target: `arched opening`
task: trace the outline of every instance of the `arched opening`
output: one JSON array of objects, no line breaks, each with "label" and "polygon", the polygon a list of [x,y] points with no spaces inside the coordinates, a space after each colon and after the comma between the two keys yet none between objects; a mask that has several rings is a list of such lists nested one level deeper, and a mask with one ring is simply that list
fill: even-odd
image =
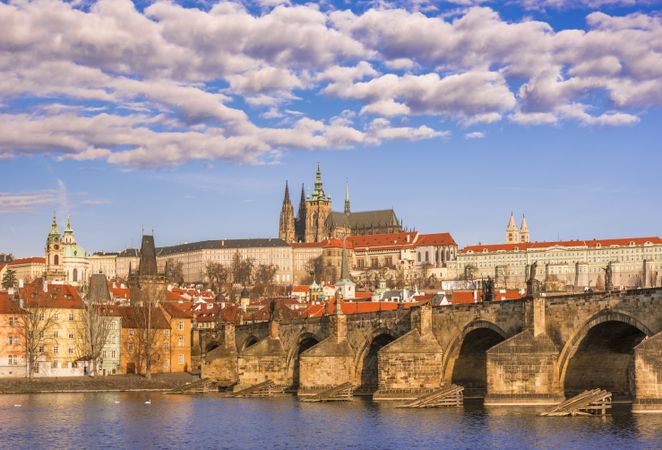
[{"label": "arched opening", "polygon": [[465,335],[456,360],[453,367],[451,378],[451,383],[465,387],[465,396],[470,397],[485,397],[487,386],[487,350],[505,339],[502,335],[489,328],[477,328],[470,331]]},{"label": "arched opening", "polygon": [[631,324],[616,320],[610,320],[599,323],[588,330],[586,334],[577,345],[576,349],[569,359],[565,370],[564,389],[566,397],[573,396],[587,389],[601,388],[612,392],[614,399],[632,399],[634,392],[634,347],[640,343],[646,336],[645,332]]},{"label": "arched opening", "polygon": [[245,340],[241,348],[241,352],[242,351],[258,343],[258,338],[252,335]]},{"label": "arched opening", "polygon": [[293,371],[292,386],[294,390],[298,389],[300,385],[300,357],[303,352],[309,349],[315,345],[319,342],[315,337],[311,336],[305,336],[300,339],[296,352],[293,356]]},{"label": "arched opening", "polygon": [[77,282],[78,280],[78,273],[77,268],[75,268],[73,269],[72,280],[73,282]]},{"label": "arched opening", "polygon": [[381,333],[374,337],[370,344],[366,349],[364,353],[362,366],[361,367],[361,386],[359,390],[361,394],[373,394],[378,388],[378,353],[381,348],[395,340],[395,337],[387,333]]},{"label": "arched opening", "polygon": [[53,260],[53,264],[57,266],[58,264],[59,266],[59,257],[58,255],[54,255]]},{"label": "arched opening", "polygon": [[217,342],[212,342],[208,344],[207,344],[205,348],[205,352],[208,353],[215,349],[219,347],[219,343]]}]

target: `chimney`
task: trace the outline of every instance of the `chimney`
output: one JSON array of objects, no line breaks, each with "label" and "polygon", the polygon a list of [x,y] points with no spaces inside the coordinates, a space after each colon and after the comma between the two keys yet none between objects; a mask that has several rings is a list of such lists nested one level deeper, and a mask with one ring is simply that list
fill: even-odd
[{"label": "chimney", "polygon": [[18,281],[18,285],[19,289],[23,288],[24,286],[24,281],[23,279],[19,279]]}]

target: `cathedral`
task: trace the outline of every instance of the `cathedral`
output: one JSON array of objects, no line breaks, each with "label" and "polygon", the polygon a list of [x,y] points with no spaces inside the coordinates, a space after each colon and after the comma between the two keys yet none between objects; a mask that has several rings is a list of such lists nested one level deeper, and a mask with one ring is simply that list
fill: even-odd
[{"label": "cathedral", "polygon": [[343,212],[333,211],[331,197],[324,192],[320,168],[318,163],[315,179],[314,189],[311,195],[306,196],[303,184],[301,190],[301,195],[296,218],[290,198],[288,185],[286,181],[285,192],[279,222],[279,237],[288,243],[297,242],[316,243],[332,238],[341,238],[347,236],[367,235],[402,232],[402,224],[392,209],[352,212],[350,207],[349,190],[346,186],[344,208]]},{"label": "cathedral", "polygon": [[511,211],[511,215],[506,229],[506,244],[524,243],[528,243],[530,241],[529,234],[528,226],[524,215],[522,216],[522,220],[520,228],[517,227],[513,213]]}]

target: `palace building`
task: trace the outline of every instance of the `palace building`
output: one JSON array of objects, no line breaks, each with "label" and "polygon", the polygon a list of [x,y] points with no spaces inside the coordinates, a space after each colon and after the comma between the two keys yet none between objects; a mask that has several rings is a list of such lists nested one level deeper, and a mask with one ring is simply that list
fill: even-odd
[{"label": "palace building", "polygon": [[301,194],[297,216],[294,215],[294,209],[290,200],[288,183],[286,181],[285,192],[279,222],[279,238],[288,243],[297,242],[313,243],[335,238],[351,236],[397,233],[402,232],[402,224],[392,209],[352,212],[350,207],[349,190],[346,186],[344,208],[342,212],[333,211],[331,196],[324,192],[320,168],[318,163],[313,192],[310,196],[306,196],[303,184]]}]

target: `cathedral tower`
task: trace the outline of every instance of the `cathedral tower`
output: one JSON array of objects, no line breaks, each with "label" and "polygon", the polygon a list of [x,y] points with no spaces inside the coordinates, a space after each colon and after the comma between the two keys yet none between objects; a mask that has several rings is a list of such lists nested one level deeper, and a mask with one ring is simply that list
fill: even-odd
[{"label": "cathedral tower", "polygon": [[344,213],[346,214],[350,214],[351,212],[350,203],[349,190],[349,186],[347,181],[346,184],[345,194],[344,209]]},{"label": "cathedral tower", "polygon": [[305,242],[321,242],[327,238],[326,220],[331,212],[331,197],[326,195],[323,189],[320,167],[318,163],[315,181],[315,186],[312,195],[306,199]]},{"label": "cathedral tower", "polygon": [[279,228],[279,238],[289,243],[296,241],[295,230],[295,222],[293,206],[290,200],[288,184],[286,180],[284,197],[280,215]]},{"label": "cathedral tower", "polygon": [[506,233],[506,243],[511,244],[520,242],[520,238],[519,231],[515,222],[514,216],[512,212],[507,226]]},{"label": "cathedral tower", "polygon": [[525,216],[523,215],[521,224],[520,229],[520,242],[525,243],[531,242],[530,241],[529,232],[528,227]]},{"label": "cathedral tower", "polygon": [[62,238],[58,229],[55,212],[54,211],[52,220],[51,229],[47,238],[45,249],[46,257],[46,279],[50,281],[53,280],[60,280],[64,279],[66,275],[63,263],[64,250],[62,244]]},{"label": "cathedral tower", "polygon": [[297,216],[295,220],[295,228],[296,240],[299,242],[305,242],[306,216],[306,201],[304,185],[302,182],[301,188],[301,192]]}]

